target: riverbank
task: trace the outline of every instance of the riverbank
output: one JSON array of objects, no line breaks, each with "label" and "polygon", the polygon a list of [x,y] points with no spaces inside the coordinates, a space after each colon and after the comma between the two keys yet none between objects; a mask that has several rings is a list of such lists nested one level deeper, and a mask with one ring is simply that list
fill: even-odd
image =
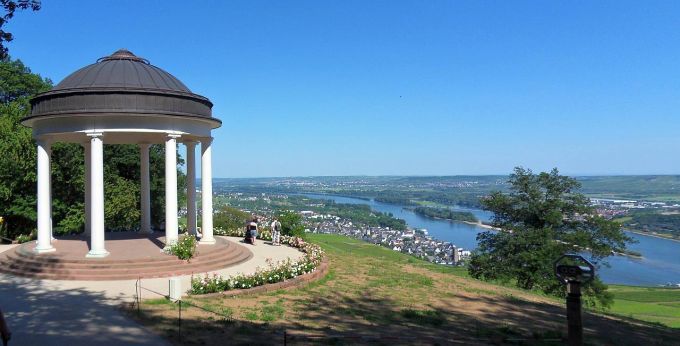
[{"label": "riverbank", "polygon": [[[630,250],[643,254],[644,258],[636,258],[628,256],[610,256],[606,260],[611,266],[603,266],[598,273],[606,284],[619,284],[654,287],[668,283],[680,283],[680,243],[667,238],[630,232],[627,234],[638,241],[628,246]],[[369,205],[373,210],[391,214],[406,221],[410,228],[428,229],[430,235],[438,239],[456,244],[456,246],[472,250],[477,247],[477,235],[481,232],[492,228],[476,224],[438,220],[418,215],[409,210],[402,209],[407,206],[392,205],[324,194],[323,198],[333,200],[337,203],[364,204]],[[467,208],[460,208],[460,210],[472,211],[479,220],[489,220],[492,216],[484,211]],[[323,197],[311,195],[311,199]]]},{"label": "riverbank", "polygon": [[626,231],[640,235],[657,238],[661,239],[668,240],[680,243],[680,239],[672,237],[671,235],[652,234],[651,233],[637,230],[630,229],[626,228],[625,231]]},{"label": "riverbank", "polygon": [[501,228],[496,227],[486,224],[485,224],[480,221],[476,222],[462,221],[458,221],[464,223],[478,227],[492,230],[497,231],[501,231]]}]

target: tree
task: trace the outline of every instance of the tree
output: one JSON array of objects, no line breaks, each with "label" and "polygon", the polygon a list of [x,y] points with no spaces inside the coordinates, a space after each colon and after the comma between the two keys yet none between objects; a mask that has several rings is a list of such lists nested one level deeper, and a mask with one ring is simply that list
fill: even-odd
[{"label": "tree", "polygon": [[40,10],[41,6],[41,0],[0,0],[0,4],[1,4],[5,13],[0,19],[0,59],[4,60],[8,58],[8,50],[4,43],[13,41],[13,35],[2,28],[14,15],[15,11],[18,10],[30,9],[34,11]]},{"label": "tree", "polygon": [[[516,286],[528,290],[537,289],[549,294],[560,296],[566,296],[565,287],[555,279],[553,272],[553,261],[563,254],[575,252],[587,253],[592,261],[599,266],[607,264],[605,260],[614,251],[622,251],[632,239],[626,236],[618,223],[607,220],[597,215],[588,198],[576,192],[581,186],[575,179],[560,175],[557,169],[536,175],[530,170],[518,167],[509,178],[510,193],[495,192],[481,201],[484,209],[494,212],[493,224],[501,231],[484,231],[477,236],[478,247],[473,254],[469,266],[469,273],[476,278],[507,282],[514,281]],[[609,306],[612,298],[605,284],[597,277],[593,282],[583,287],[586,303],[592,306]]]},{"label": "tree", "polygon": [[[229,206],[224,206],[219,208],[215,214],[213,222],[215,227],[221,228],[224,230],[233,230],[242,229],[244,226],[252,217],[250,214]],[[199,222],[200,225],[200,219]]]},{"label": "tree", "polygon": [[3,156],[0,160],[0,216],[4,216],[9,238],[14,238],[21,232],[27,234],[35,227],[36,215],[36,152],[35,143],[32,137],[31,130],[20,124],[20,120],[31,110],[29,100],[32,95],[49,90],[51,86],[51,82],[34,73],[19,60],[12,61],[8,59],[0,62],[0,128],[0,152]]},{"label": "tree", "polygon": [[301,215],[293,211],[284,211],[279,215],[278,219],[281,224],[281,235],[294,236],[300,237],[304,236],[304,226],[302,223],[302,219]]}]

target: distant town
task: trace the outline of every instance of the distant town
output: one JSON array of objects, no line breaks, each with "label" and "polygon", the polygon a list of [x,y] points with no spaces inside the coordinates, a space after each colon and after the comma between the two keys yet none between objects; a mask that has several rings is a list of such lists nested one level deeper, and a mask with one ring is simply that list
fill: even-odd
[{"label": "distant town", "polygon": [[453,243],[438,240],[431,237],[425,229],[408,229],[403,231],[390,229],[389,227],[370,227],[363,225],[355,225],[351,221],[327,214],[323,215],[308,211],[302,211],[306,222],[309,226],[312,233],[327,233],[343,235],[359,239],[400,252],[409,254],[433,263],[451,265],[459,265],[469,258],[471,251],[456,247]]},{"label": "distant town", "polygon": [[427,229],[415,229],[408,227],[401,223],[403,230],[388,226],[371,224],[359,220],[367,216],[372,220],[378,214],[360,206],[343,205],[343,208],[355,208],[349,213],[343,209],[343,213],[352,217],[341,217],[329,210],[326,200],[311,199],[301,196],[291,196],[284,194],[272,194],[260,193],[255,195],[237,192],[217,194],[218,205],[228,205],[239,208],[250,213],[263,216],[268,220],[277,209],[290,208],[299,212],[302,216],[307,232],[345,235],[423,259],[433,263],[448,265],[461,265],[470,257],[470,250],[458,247],[452,243],[436,239],[429,235]]}]

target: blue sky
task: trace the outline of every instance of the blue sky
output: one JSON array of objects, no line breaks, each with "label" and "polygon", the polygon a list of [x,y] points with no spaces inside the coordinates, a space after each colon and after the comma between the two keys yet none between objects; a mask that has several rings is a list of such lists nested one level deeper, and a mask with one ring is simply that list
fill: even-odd
[{"label": "blue sky", "polygon": [[213,175],[219,177],[338,175],[418,175],[507,174],[518,164],[538,171],[557,167],[565,174],[680,174],[680,2],[578,1],[208,1],[45,1],[39,13],[21,12],[6,26],[16,37],[9,46],[11,55],[24,61],[32,70],[57,82],[75,70],[123,47],[177,76],[195,92],[212,99],[214,115],[223,120],[223,127],[215,132]]}]

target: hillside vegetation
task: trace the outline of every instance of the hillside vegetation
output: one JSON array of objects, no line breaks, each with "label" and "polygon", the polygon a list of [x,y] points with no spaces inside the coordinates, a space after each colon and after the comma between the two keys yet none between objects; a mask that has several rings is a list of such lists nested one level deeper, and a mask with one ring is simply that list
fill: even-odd
[{"label": "hillside vegetation", "polygon": [[[297,338],[290,344],[355,344],[359,343],[398,344],[461,342],[466,344],[517,343],[559,344],[566,333],[563,301],[539,294],[487,283],[467,277],[465,269],[431,264],[400,253],[342,236],[311,234],[310,240],[321,245],[330,259],[330,272],[325,278],[299,288],[235,297],[190,297],[184,301],[181,343],[193,345],[218,344],[228,340],[233,344],[282,344],[284,332]],[[623,317],[590,313],[584,316],[587,341],[592,344],[629,344],[633,345],[670,344],[680,339],[680,330]],[[160,299],[143,302],[139,321],[179,344],[177,330],[177,305]],[[680,307],[654,300],[646,301],[633,291],[625,294],[623,300],[615,299],[613,311],[627,317],[629,309],[641,309],[661,304],[673,312],[663,316],[636,314],[631,316],[675,326],[680,320]],[[680,301],[680,290],[651,290],[652,294],[663,294],[665,301]]]}]

